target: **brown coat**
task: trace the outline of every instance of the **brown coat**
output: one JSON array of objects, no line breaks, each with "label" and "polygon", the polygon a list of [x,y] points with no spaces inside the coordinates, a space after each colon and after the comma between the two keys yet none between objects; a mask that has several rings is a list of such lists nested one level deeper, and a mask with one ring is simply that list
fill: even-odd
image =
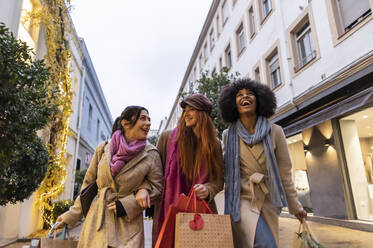
[{"label": "brown coat", "polygon": [[[213,200],[216,194],[220,192],[223,188],[224,181],[222,176],[221,178],[217,178],[214,181],[203,184],[208,188],[209,194],[210,204],[213,208],[212,210],[216,212],[216,206],[214,200]],[[159,152],[161,157],[164,172],[167,153],[168,140],[169,140],[172,130],[167,130],[162,133],[158,141],[157,146]]]},{"label": "brown coat", "polygon": [[[278,246],[279,242],[279,217],[276,209],[271,202],[269,194],[265,191],[269,189],[268,174],[266,167],[266,160],[263,143],[259,143],[251,147],[244,143],[240,138],[240,172],[241,177],[240,181],[241,189],[240,201],[241,217],[240,222],[232,223],[235,247],[253,247],[257,222],[261,213],[268,226]],[[271,138],[280,173],[280,177],[287,197],[288,206],[290,213],[294,214],[303,209],[298,200],[297,193],[293,184],[291,170],[292,166],[285,136],[281,127],[272,123],[271,130]],[[228,133],[226,129],[223,133],[223,150],[224,152]],[[255,197],[254,199],[252,191],[249,187],[252,183]],[[259,182],[263,174],[263,181]]]},{"label": "brown coat", "polygon": [[[149,190],[150,196],[152,202],[160,196],[163,182],[161,162],[159,154],[154,146],[150,144],[146,145],[145,149],[138,154],[130,161],[125,166],[113,180],[110,170],[111,153],[110,155],[110,144],[101,143],[97,147],[91,163],[86,173],[82,187],[83,188],[96,180],[98,187],[98,194],[93,200],[89,211],[83,225],[78,246],[80,248],[99,248],[111,246],[112,247],[131,248],[144,247],[143,210],[137,202],[135,198],[135,192],[141,188],[145,188]],[[82,216],[80,201],[79,195],[71,209],[62,215],[63,221],[70,225],[74,225]],[[121,202],[127,214],[125,217],[116,217],[114,213],[107,208],[106,205],[117,200]],[[146,177],[147,182],[143,183]]]}]

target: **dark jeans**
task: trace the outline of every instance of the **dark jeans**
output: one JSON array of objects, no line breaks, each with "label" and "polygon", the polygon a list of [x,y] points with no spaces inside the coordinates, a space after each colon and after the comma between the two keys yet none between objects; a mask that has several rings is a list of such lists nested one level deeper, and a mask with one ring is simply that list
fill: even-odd
[{"label": "dark jeans", "polygon": [[271,232],[270,231],[267,224],[262,216],[260,214],[258,221],[256,229],[255,237],[254,242],[254,248],[277,248],[276,243]]}]

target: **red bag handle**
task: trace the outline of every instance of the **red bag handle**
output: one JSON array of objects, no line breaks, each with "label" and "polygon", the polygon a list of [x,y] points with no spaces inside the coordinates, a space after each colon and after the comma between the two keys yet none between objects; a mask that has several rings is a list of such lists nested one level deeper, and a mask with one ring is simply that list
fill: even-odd
[{"label": "red bag handle", "polygon": [[197,210],[197,198],[194,188],[192,188],[188,195],[188,200],[186,208],[188,209],[191,201],[193,198],[193,204],[194,202],[193,207],[194,207],[193,211],[196,212]]},{"label": "red bag handle", "polygon": [[[188,199],[189,197],[186,208],[188,209],[191,201],[193,198],[193,204],[194,208],[193,211],[196,212],[197,210],[197,196],[194,188],[192,188],[188,195]],[[206,202],[202,199],[200,199],[206,207],[209,210],[210,214],[214,215],[212,211]]]},{"label": "red bag handle", "polygon": [[205,201],[201,199],[204,204],[209,211],[211,215],[212,213],[213,217],[214,215],[212,211],[208,205]]}]

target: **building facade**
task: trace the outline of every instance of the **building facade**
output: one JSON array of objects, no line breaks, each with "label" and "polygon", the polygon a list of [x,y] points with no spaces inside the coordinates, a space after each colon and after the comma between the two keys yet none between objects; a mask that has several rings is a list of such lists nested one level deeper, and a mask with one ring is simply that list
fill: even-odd
[{"label": "building facade", "polygon": [[[70,74],[73,94],[72,105],[72,113],[69,120],[69,127],[70,131],[67,138],[66,153],[66,177],[65,190],[60,197],[61,200],[66,199],[72,199],[73,195],[75,170],[78,160],[90,160],[83,148],[79,149],[79,147],[88,147],[89,154],[93,153],[95,147],[100,140],[107,139],[110,133],[111,129],[112,118],[96,76],[86,48],[84,42],[80,41],[71,19],[69,19],[69,28],[70,32],[67,34],[72,55],[70,63]],[[24,21],[29,12],[36,8],[40,7],[42,1],[36,0],[0,0],[0,22],[3,22],[17,38],[27,43],[28,46],[34,48],[35,55],[35,59],[42,59],[47,52],[46,35],[45,29],[39,25],[31,25],[29,21]],[[37,230],[41,229],[43,224],[36,205],[35,193],[31,197],[23,202],[12,205],[12,203],[4,207],[0,207],[0,245],[7,240],[12,240],[25,237]],[[80,106],[86,107],[82,103],[82,99],[91,99],[93,111],[92,116],[97,119],[92,120],[92,129],[97,129],[96,124],[100,118],[99,139],[95,139],[97,134],[86,133],[84,129],[87,125],[84,111],[80,111]],[[37,134],[43,138],[47,137],[46,130],[40,130]],[[82,97],[84,88],[84,81],[87,86],[84,94],[84,98]],[[82,119],[83,127],[79,126],[80,119]]]},{"label": "building facade", "polygon": [[[180,91],[185,91],[194,85],[203,71],[217,72],[223,67],[228,67],[232,73],[239,72],[242,77],[248,77],[267,85],[276,93],[278,108],[271,121],[282,126],[288,139],[289,149],[293,163],[293,177],[302,203],[307,210],[315,215],[340,219],[353,219],[373,221],[373,171],[372,167],[373,147],[373,72],[373,41],[372,0],[351,1],[347,0],[303,0],[299,1],[283,0],[214,0],[210,9],[180,87]],[[170,114],[165,129],[170,129],[176,126],[181,110],[179,106],[180,100],[177,96]]]},{"label": "building facade", "polygon": [[83,65],[85,69],[84,85],[82,85],[82,95],[80,100],[83,106],[78,106],[78,110],[81,120],[76,123],[80,128],[80,141],[76,164],[76,170],[88,168],[95,149],[100,142],[110,139],[112,130],[113,120],[99,81],[92,62],[86,45],[83,39],[80,39],[81,46],[83,50],[84,56]]}]

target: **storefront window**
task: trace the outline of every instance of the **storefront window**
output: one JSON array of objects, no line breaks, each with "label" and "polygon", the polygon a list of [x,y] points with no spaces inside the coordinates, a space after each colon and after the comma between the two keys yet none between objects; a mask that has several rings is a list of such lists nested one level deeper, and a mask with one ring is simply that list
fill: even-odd
[{"label": "storefront window", "polygon": [[297,134],[297,135],[289,137],[287,140],[289,151],[293,166],[292,171],[294,184],[296,189],[298,193],[299,200],[307,212],[312,212],[312,206],[310,194],[310,189],[308,180],[305,153],[305,148],[303,142],[302,134]]},{"label": "storefront window", "polygon": [[345,156],[347,165],[354,202],[358,218],[360,219],[373,220],[373,169],[372,165],[373,151],[373,108],[369,108],[362,111],[340,119],[340,124]]}]

